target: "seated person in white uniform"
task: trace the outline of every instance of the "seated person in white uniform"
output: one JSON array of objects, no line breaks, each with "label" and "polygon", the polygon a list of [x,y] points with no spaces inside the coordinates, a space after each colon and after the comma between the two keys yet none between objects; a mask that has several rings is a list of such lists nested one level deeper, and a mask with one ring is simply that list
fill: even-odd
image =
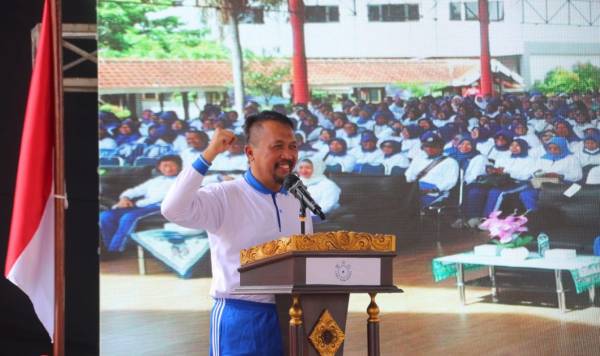
[{"label": "seated person in white uniform", "polygon": [[375,166],[383,163],[383,153],[377,149],[377,138],[372,131],[366,130],[361,135],[361,142],[360,146],[355,148],[348,153],[356,158],[356,163],[354,168],[354,172],[359,172],[364,164],[367,164]]},{"label": "seated person in white uniform", "polygon": [[407,182],[418,182],[420,193],[421,191],[421,204],[422,208],[440,202],[449,196],[449,192],[456,184],[458,179],[459,169],[458,163],[452,158],[443,155],[444,141],[433,132],[427,132],[422,137],[422,147],[426,154],[425,156],[419,156],[412,161],[405,173]]},{"label": "seated person in white uniform", "polygon": [[578,159],[569,149],[569,145],[567,139],[558,136],[551,139],[545,146],[547,153],[539,158],[536,163],[535,175],[538,176],[554,178],[559,178],[566,182],[576,182],[582,179],[582,168]]},{"label": "seated person in white uniform", "polygon": [[384,141],[380,144],[380,148],[383,154],[383,164],[385,168],[385,175],[390,175],[392,171],[396,166],[398,170],[404,171],[409,167],[410,162],[406,154],[402,152],[402,143],[391,139],[389,139]]},{"label": "seated person in white uniform", "polygon": [[324,163],[320,158],[302,159],[299,164],[298,169],[298,173],[303,183],[306,187],[311,196],[321,208],[323,213],[327,214],[338,207],[341,190],[337,184],[324,175],[325,169],[326,168]]},{"label": "seated person in white uniform", "polygon": [[99,220],[100,230],[104,244],[107,250],[111,252],[122,252],[125,250],[129,235],[133,232],[139,219],[146,216],[157,214],[160,210],[160,204],[170,187],[174,184],[176,176],[181,170],[182,166],[180,157],[175,155],[167,155],[160,158],[156,167],[160,175],[150,179],[141,184],[126,190],[120,194],[118,203],[109,210],[101,212]]},{"label": "seated person in white uniform", "polygon": [[582,167],[597,165],[600,165],[600,131],[599,133],[588,135],[584,138],[583,144],[576,148],[575,153],[580,162]]},{"label": "seated person in white uniform", "polygon": [[346,144],[345,139],[335,138],[330,141],[329,148],[329,152],[324,155],[323,160],[327,166],[340,165],[342,172],[352,172],[354,169],[356,163],[356,159],[353,155],[349,154]]}]

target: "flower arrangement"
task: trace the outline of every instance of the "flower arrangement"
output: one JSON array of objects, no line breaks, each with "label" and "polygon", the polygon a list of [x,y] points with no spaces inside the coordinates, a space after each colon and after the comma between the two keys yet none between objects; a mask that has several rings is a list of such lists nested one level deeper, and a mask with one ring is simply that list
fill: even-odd
[{"label": "flower arrangement", "polygon": [[528,231],[527,227],[525,225],[529,219],[523,215],[512,214],[504,218],[505,219],[500,218],[502,211],[493,211],[484,222],[479,225],[480,229],[488,230],[491,236],[492,242],[505,248],[514,248],[527,245],[534,238],[530,235],[522,236],[521,233]]}]

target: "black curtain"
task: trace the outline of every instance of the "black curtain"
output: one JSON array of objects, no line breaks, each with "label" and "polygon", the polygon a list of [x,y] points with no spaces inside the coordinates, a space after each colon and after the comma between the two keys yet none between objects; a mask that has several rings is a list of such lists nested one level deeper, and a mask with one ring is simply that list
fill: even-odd
[{"label": "black curtain", "polygon": [[[69,199],[69,208],[66,213],[66,350],[68,355],[95,355],[99,353],[99,318],[98,233],[97,220],[98,216],[97,137],[97,93],[65,93],[65,144],[67,192]],[[1,97],[0,140],[2,151],[2,167],[0,175],[0,267],[3,272],[8,238],[21,134],[31,71],[31,43],[30,30],[42,20],[43,0],[6,1],[0,14],[1,42],[5,52],[0,58]],[[29,301],[21,291],[4,278],[3,273],[0,276],[0,354],[15,355],[30,355],[51,354],[51,344]],[[63,0],[63,23],[96,23],[95,0]],[[70,76],[96,76],[96,66],[91,63],[68,70],[66,74]],[[88,51],[95,50],[95,42],[83,45]],[[74,55],[65,51],[65,60],[69,61]]]}]

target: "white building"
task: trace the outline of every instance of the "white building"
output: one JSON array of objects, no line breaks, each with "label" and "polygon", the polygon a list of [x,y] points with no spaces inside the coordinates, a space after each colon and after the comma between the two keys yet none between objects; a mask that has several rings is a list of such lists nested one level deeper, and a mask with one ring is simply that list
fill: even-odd
[{"label": "white building", "polygon": [[[306,10],[305,39],[306,53],[308,58],[450,58],[479,57],[480,51],[479,24],[477,20],[477,1],[429,0],[305,0]],[[579,62],[589,62],[600,67],[600,0],[490,0],[490,41],[491,55],[522,75],[527,85],[542,79],[548,71],[558,66],[568,68]],[[240,27],[242,46],[257,53],[288,57],[292,55],[292,38],[287,7],[264,11],[259,8],[252,12]]]}]

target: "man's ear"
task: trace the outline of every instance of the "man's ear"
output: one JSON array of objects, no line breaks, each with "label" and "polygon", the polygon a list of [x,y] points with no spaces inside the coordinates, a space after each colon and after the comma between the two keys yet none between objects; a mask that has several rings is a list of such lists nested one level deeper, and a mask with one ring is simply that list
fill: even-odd
[{"label": "man's ear", "polygon": [[252,162],[254,159],[254,154],[252,146],[250,144],[246,144],[244,148],[244,151],[247,157],[249,162]]}]

